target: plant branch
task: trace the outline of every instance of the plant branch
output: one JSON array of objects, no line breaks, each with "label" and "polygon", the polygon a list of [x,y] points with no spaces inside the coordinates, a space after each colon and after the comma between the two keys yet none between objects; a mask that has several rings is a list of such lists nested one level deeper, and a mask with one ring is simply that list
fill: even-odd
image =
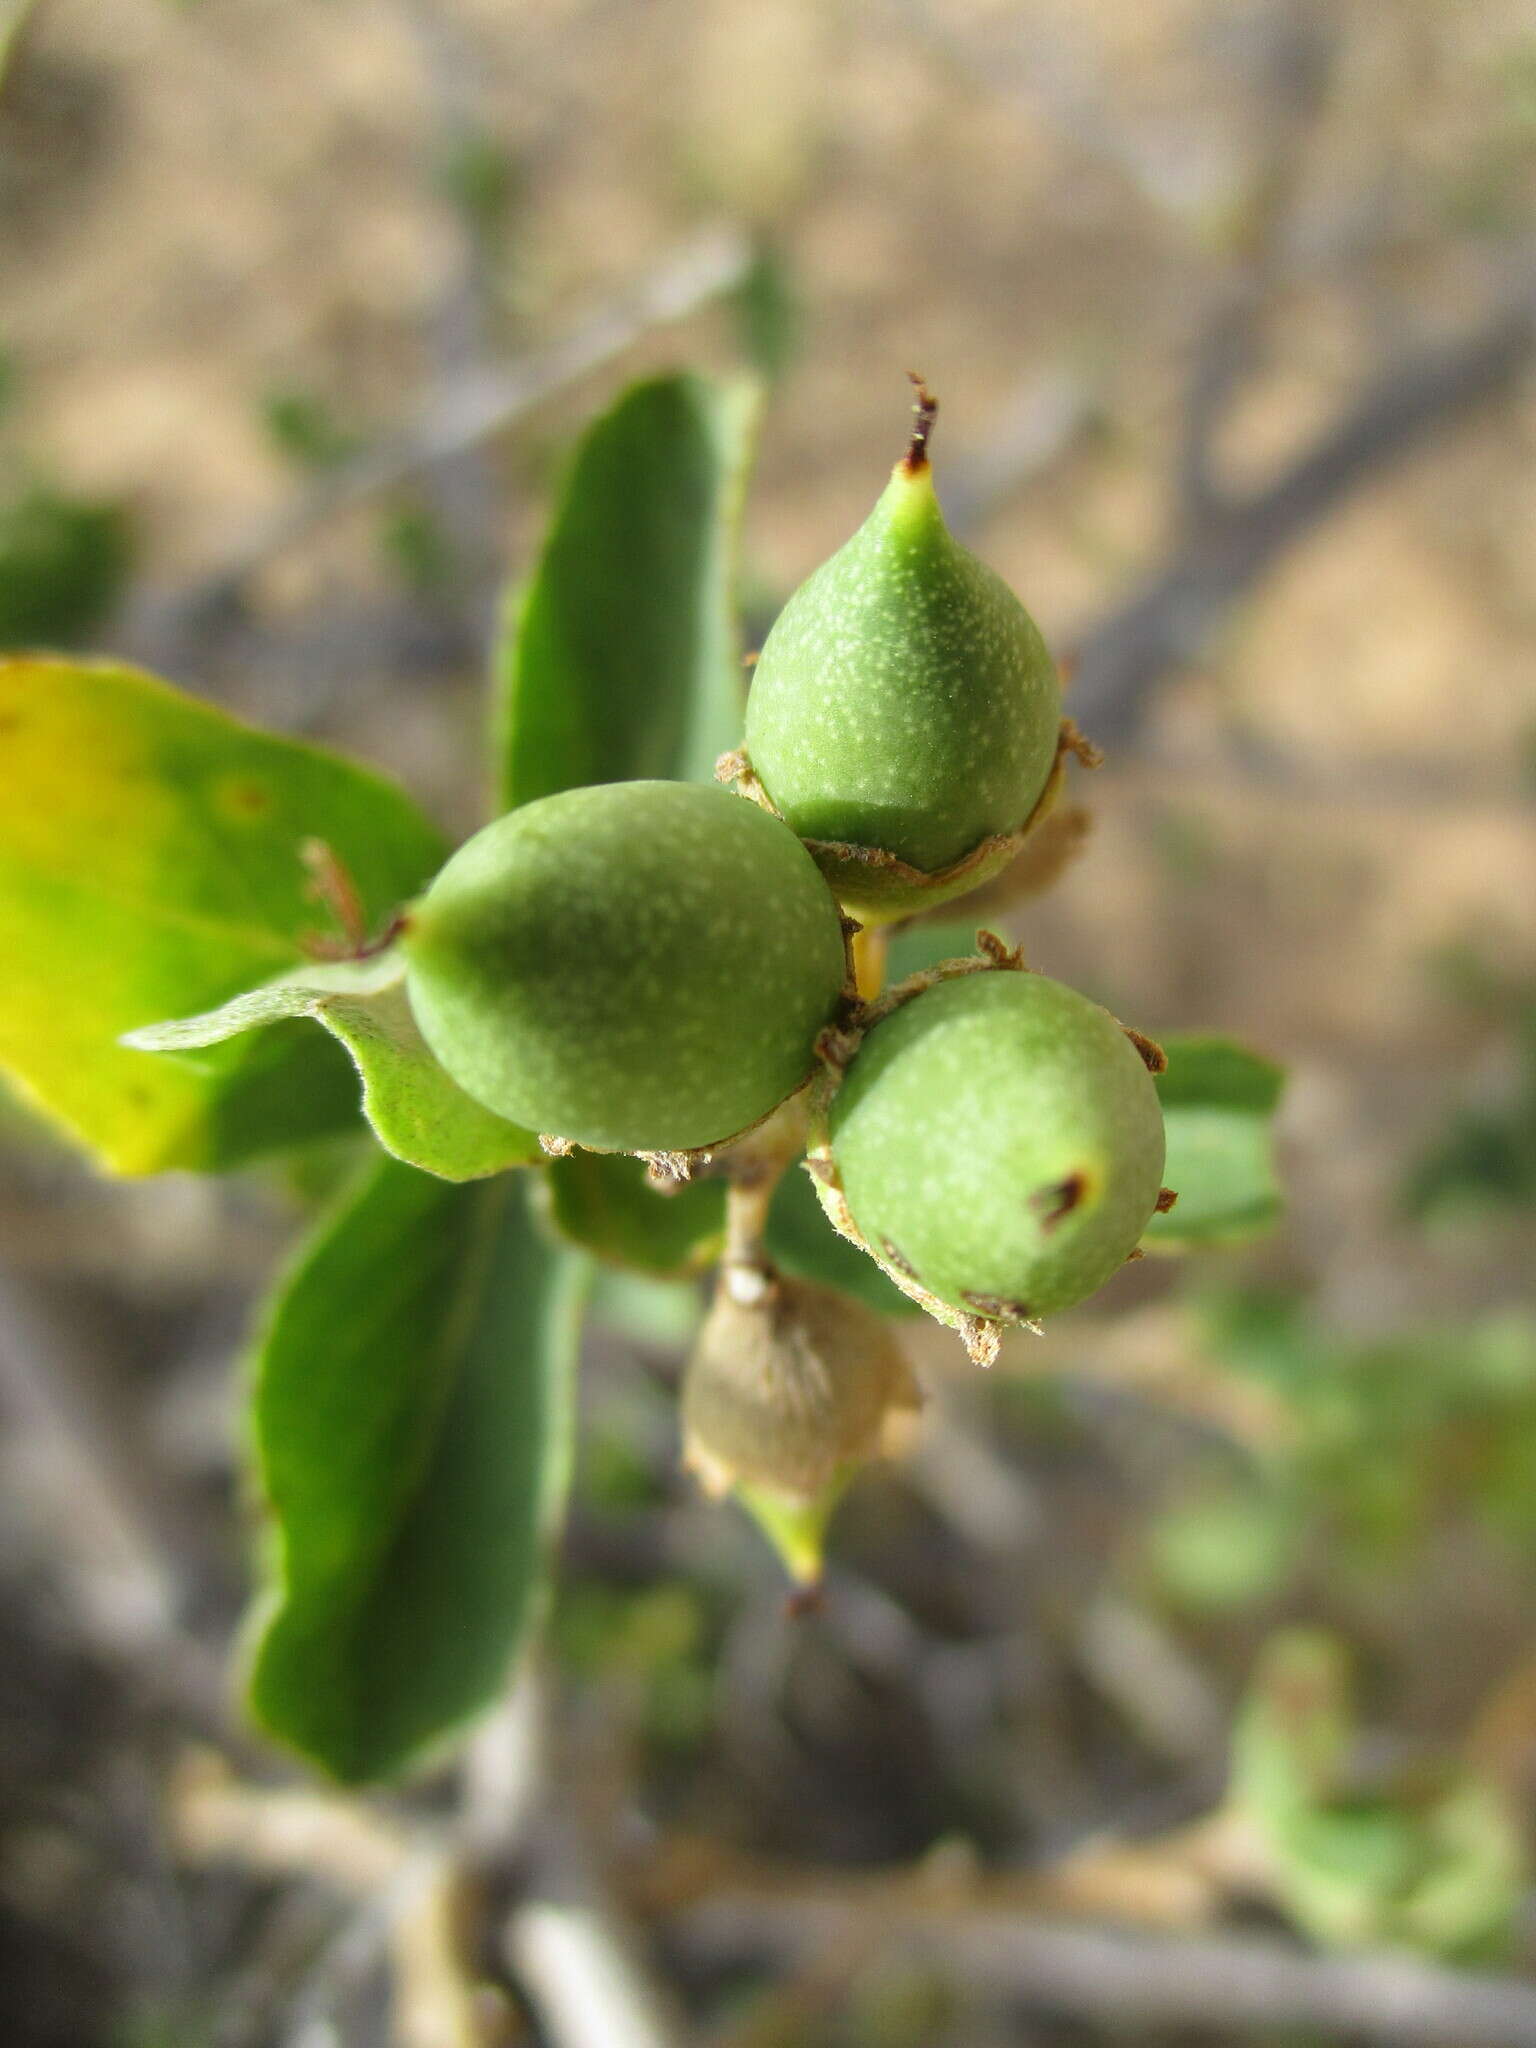
[{"label": "plant branch", "polygon": [[1210,2027],[1227,2037],[1238,2030],[1311,2029],[1389,2048],[1536,2048],[1536,1986],[1513,1978],[1456,1972],[1402,1955],[1378,1953],[1322,1957],[1258,1938],[1202,1936],[1169,1938],[945,1902],[898,1901],[876,1887],[864,1899],[847,1887],[842,1898],[729,1893],[688,1909],[673,1925],[685,1948],[715,1966],[767,1960],[782,1969],[825,1943],[841,1928],[870,1920],[879,1927],[881,1947],[947,1970],[958,1980],[1109,2028]]},{"label": "plant branch", "polygon": [[255,527],[232,547],[223,565],[175,603],[176,611],[194,620],[236,605],[249,578],[325,521],[498,434],[573,383],[620,356],[654,328],[681,320],[740,284],[752,259],[747,239],[734,228],[719,226],[705,230],[656,263],[628,293],[590,313],[564,336],[509,367],[470,375],[442,398],[415,427],[397,439],[368,449],[323,475],[293,503]]},{"label": "plant branch", "polygon": [[1536,351],[1536,285],[1527,280],[1466,337],[1424,350],[1368,387],[1352,407],[1270,485],[1241,499],[1223,498],[1220,508],[1129,601],[1086,632],[1076,645],[1073,711],[1099,740],[1112,744],[1135,736],[1152,686],[1169,670],[1197,656],[1228,612],[1287,548],[1360,486],[1506,386]]}]

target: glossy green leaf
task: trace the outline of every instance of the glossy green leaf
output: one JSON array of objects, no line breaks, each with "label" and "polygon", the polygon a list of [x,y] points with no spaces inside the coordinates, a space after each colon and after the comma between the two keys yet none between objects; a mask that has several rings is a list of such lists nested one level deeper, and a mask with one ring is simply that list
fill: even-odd
[{"label": "glossy green leaf", "polygon": [[896,1317],[917,1316],[922,1311],[888,1279],[872,1258],[834,1229],[822,1208],[806,1172],[797,1165],[786,1174],[775,1191],[767,1223],[766,1244],[771,1258],[790,1275],[836,1289],[878,1311]]},{"label": "glossy green leaf", "polygon": [[550,1163],[546,1178],[550,1219],[562,1236],[609,1262],[658,1277],[673,1277],[702,1272],[716,1260],[723,1242],[725,1191],[722,1181],[696,1181],[662,1194],[649,1185],[643,1161],[629,1156],[578,1151]]},{"label": "glossy green leaf", "polygon": [[1284,1084],[1283,1069],[1227,1038],[1186,1036],[1163,1040],[1169,1066],[1157,1081],[1167,1132],[1166,1182],[1179,1197],[1170,1213],[1152,1218],[1144,1237],[1150,1251],[1241,1241],[1267,1229],[1280,1215],[1282,1200],[1274,1163],[1273,1117]]},{"label": "glossy green leaf", "polygon": [[404,987],[404,962],[393,952],[367,961],[309,965],[206,1013],[125,1033],[124,1043],[142,1050],[181,1053],[214,1045],[285,1018],[310,1017],[322,1025],[348,1051],[362,1082],[362,1110],[384,1149],[405,1163],[455,1182],[480,1178],[541,1157],[537,1136],[502,1119],[465,1094],[435,1060],[417,1028]]},{"label": "glossy green leaf", "polygon": [[740,743],[746,687],[731,592],[735,533],[758,405],[755,385],[720,386],[684,373],[633,385],[588,431],[577,449],[538,564],[510,607],[506,638],[497,660],[497,718],[502,802],[509,808],[568,787],[638,778],[710,780],[718,754]]},{"label": "glossy green leaf", "polygon": [[0,889],[0,1062],[29,1096],[118,1173],[217,1168],[342,1126],[356,1117],[357,1083],[342,1050],[297,1020],[209,1051],[195,1062],[157,1058],[118,1043],[124,1031],[215,1005],[293,967],[304,933],[325,922],[310,896],[300,849],[308,838],[324,840],[352,876],[365,915],[375,927],[429,879],[444,855],[441,839],[399,788],[356,764],[301,743],[256,731],[138,671],[108,663],[25,658],[0,661]]},{"label": "glossy green leaf", "polygon": [[310,1242],[275,1299],[258,1350],[254,1425],[262,1486],[275,1526],[275,1587],[256,1651],[249,1692],[254,1714],[271,1733],[347,1783],[392,1775],[497,1697],[535,1614],[569,1474],[574,1366],[584,1261],[547,1245],[532,1225],[523,1176],[460,1188],[382,1158]]}]

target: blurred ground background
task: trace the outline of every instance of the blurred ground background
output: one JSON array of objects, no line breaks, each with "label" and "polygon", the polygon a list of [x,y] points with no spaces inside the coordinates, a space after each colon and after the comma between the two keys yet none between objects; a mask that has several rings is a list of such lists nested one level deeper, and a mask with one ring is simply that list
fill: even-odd
[{"label": "blurred ground background", "polygon": [[[1536,1813],[1536,26],[1527,0],[1178,4],[853,0],[526,0],[41,0],[0,50],[0,632],[21,643],[74,629],[254,718],[338,742],[393,767],[452,825],[474,817],[485,646],[501,585],[535,539],[561,448],[622,380],[659,363],[775,373],[743,552],[752,629],[863,516],[903,438],[909,365],[941,393],[940,495],[1079,668],[1077,715],[1107,746],[1088,851],[1044,902],[993,906],[1033,959],[1150,1030],[1227,1029],[1287,1062],[1284,1228],[1263,1246],[1177,1271],[1150,1260],[979,1384],[943,1332],[911,1336],[933,1400],[916,1464],[864,1482],[844,1511],[826,1611],[791,1626],[771,1559],[677,1477],[669,1387],[692,1308],[678,1293],[617,1297],[592,1349],[583,1480],[549,1673],[573,1794],[658,1972],[702,2041],[903,2048],[1113,2040],[1532,2040],[1530,2010],[1453,2014],[1436,2035],[1287,1992],[1243,2019],[1220,1972],[1260,1930],[1319,1938],[1320,1918],[1232,1875],[1197,1880],[1170,1838],[1221,1800],[1233,1714],[1276,1627],[1312,1623],[1348,1644],[1362,1688],[1361,1809],[1409,1811],[1434,1775],[1470,1768],[1521,1841]],[[243,1538],[228,1409],[244,1314],[303,1213],[288,1184],[102,1184],[13,1112],[4,1132],[0,1633],[0,2032],[21,2044],[384,2041],[378,1955],[344,1886],[189,1856],[167,1795],[240,1596]],[[1106,1919],[1229,1944],[1114,2009],[1111,1965],[1070,1945]],[[1047,1888],[1053,1951],[1023,1941],[1041,1872],[1111,1836],[1147,1858],[1080,1899]],[[62,594],[59,627],[5,592],[4,550],[41,521]],[[1514,1890],[1483,1960],[1512,1980],[1536,1966],[1524,1881],[1481,1872],[1466,1882]],[[940,1923],[882,1947],[869,1872],[916,1871],[899,1910]],[[1437,1941],[1368,1906],[1351,1937],[1435,1953]],[[454,405],[486,389],[501,431],[458,434]],[[642,304],[683,260],[683,319]],[[1387,1891],[1363,1829],[1351,1898]],[[531,362],[550,387],[524,407],[511,382]]]}]

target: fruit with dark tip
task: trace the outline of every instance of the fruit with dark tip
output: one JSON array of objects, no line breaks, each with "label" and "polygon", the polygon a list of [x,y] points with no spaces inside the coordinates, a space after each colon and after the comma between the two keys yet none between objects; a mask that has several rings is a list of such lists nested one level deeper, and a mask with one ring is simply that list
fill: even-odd
[{"label": "fruit with dark tip", "polygon": [[939,981],[899,1005],[867,1032],[827,1111],[827,1134],[836,1185],[859,1234],[882,1262],[957,1313],[1011,1321],[1051,1314],[1090,1295],[1128,1258],[1159,1201],[1165,1138],[1159,1100],[1143,1056],[1113,1017],[1076,991],[1037,974],[998,968]]},{"label": "fruit with dark tip", "polygon": [[560,792],[497,819],[459,849],[407,916],[403,939],[410,1001],[424,1039],[450,1076],[471,1096],[511,1121],[597,1149],[678,1153],[720,1142],[758,1121],[807,1079],[818,1034],[836,1012],[845,971],[844,939],[836,906],[814,863],[789,829],[757,806],[715,786],[633,781]]},{"label": "fruit with dark tip", "polygon": [[[859,848],[930,875],[963,861],[996,836],[1016,834],[1028,820],[1051,777],[1060,726],[1060,691],[1054,666],[1033,619],[1001,579],[950,534],[936,498],[924,441],[914,441],[864,525],[791,596],[761,648],[747,704],[746,747],[753,772],[776,809],[804,839]],[[885,914],[925,899],[922,885],[909,882]],[[861,916],[855,866],[842,896]]]}]

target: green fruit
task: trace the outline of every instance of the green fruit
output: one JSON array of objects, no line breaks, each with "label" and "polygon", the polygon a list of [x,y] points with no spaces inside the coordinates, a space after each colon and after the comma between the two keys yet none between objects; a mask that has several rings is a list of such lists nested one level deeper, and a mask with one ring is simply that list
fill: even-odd
[{"label": "green fruit", "polygon": [[776,808],[802,838],[875,850],[926,873],[947,869],[996,835],[1015,834],[1029,818],[1052,772],[1060,724],[1060,692],[1053,664],[1034,621],[998,576],[950,535],[940,511],[920,433],[861,529],[793,594],[768,635],[752,677],[745,741],[753,772]]},{"label": "green fruit", "polygon": [[487,826],[456,853],[409,914],[404,936],[409,998],[422,1035],[446,1071],[467,1093],[510,1120],[599,1150],[685,1151],[719,1142],[759,1120],[808,1078],[816,1037],[836,1011],[845,971],[844,942],[837,909],[816,866],[787,827],[756,806],[717,787],[647,781],[570,790],[530,803]]},{"label": "green fruit", "polygon": [[1072,989],[1032,973],[998,970],[940,981],[903,1003],[868,1032],[827,1111],[831,1159],[847,1211],[873,1253],[956,1312],[1008,1320],[1032,1318],[1066,1308],[1097,1289],[1132,1253],[1158,1201],[1164,1160],[1163,1124],[1157,1093],[1142,1056],[1113,1017]]}]

